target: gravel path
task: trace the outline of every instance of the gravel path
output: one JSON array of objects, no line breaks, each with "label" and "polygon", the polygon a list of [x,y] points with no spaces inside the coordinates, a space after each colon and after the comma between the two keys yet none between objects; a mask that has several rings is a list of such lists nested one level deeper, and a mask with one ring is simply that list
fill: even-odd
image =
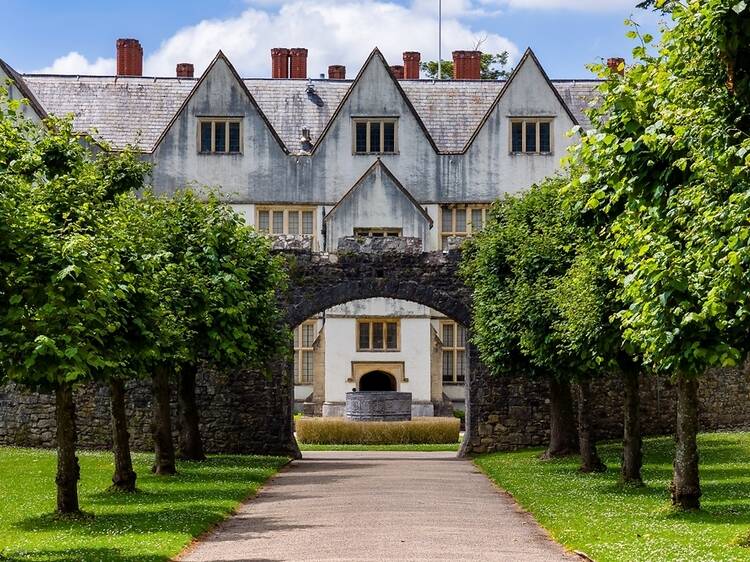
[{"label": "gravel path", "polygon": [[305,452],[303,461],[296,461],[266,485],[256,497],[242,506],[237,514],[182,555],[181,561],[388,561],[446,560],[522,562],[580,560],[551,540],[529,515],[520,511],[511,498],[495,488],[471,462],[455,458],[455,453],[363,452]]}]

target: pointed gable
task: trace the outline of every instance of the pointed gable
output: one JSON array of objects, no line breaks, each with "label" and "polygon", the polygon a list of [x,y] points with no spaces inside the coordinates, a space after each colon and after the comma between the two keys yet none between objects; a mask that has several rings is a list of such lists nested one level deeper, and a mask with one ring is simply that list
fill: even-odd
[{"label": "pointed gable", "polygon": [[537,117],[565,115],[570,121],[570,127],[580,124],[577,119],[547,75],[531,48],[527,48],[523,56],[498,94],[495,100],[462,151],[466,152],[491,118],[501,105],[505,114],[515,116]]},{"label": "pointed gable", "polygon": [[329,239],[329,248],[343,236],[352,236],[355,228],[381,229],[386,228],[399,229],[403,236],[418,237],[425,242],[428,231],[432,228],[433,223],[430,216],[380,159],[377,159],[363,175],[325,216],[324,220]]},{"label": "pointed gable", "polygon": [[257,116],[265,126],[265,130],[275,141],[284,153],[289,152],[268,119],[247,87],[223,52],[219,51],[183,102],[156,142],[152,151],[155,151],[168,135],[177,121],[187,113],[193,116],[236,117],[242,116],[251,118]]},{"label": "pointed gable", "polygon": [[407,115],[402,112],[397,115],[402,118],[411,117],[422,132],[425,138],[436,153],[440,152],[429,131],[396,78],[392,74],[386,61],[380,50],[376,47],[371,53],[347,91],[333,115],[313,146],[312,152],[315,153],[339,120],[345,117],[360,116],[392,116],[399,104],[393,102],[396,97],[406,109]]},{"label": "pointed gable", "polygon": [[[0,86],[7,87],[10,99],[24,99],[28,101],[28,104],[21,109],[24,115],[33,119],[41,120],[47,117],[46,112],[24,80],[23,77],[4,61],[0,58]],[[5,83],[6,79],[11,81],[9,86]]]}]

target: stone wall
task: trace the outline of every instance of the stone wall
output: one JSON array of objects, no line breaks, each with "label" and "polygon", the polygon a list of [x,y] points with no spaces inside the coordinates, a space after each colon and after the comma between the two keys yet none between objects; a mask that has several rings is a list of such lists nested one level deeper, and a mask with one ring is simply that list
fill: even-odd
[{"label": "stone wall", "polygon": [[[208,452],[299,454],[291,439],[291,401],[289,389],[256,372],[226,373],[204,372],[199,375],[197,389],[203,435]],[[471,396],[475,406],[468,413],[468,452],[475,453],[543,445],[548,440],[548,408],[547,385],[543,382],[519,378],[487,379]],[[12,385],[0,386],[0,445],[52,447],[55,443],[54,396],[25,391]],[[702,379],[700,387],[700,417],[702,430],[750,428],[750,377],[747,371],[725,370],[711,373]],[[100,385],[87,385],[76,392],[79,441],[81,448],[108,448],[111,444],[108,388]],[[642,380],[641,396],[644,434],[670,434],[674,425],[675,411],[674,388],[663,378],[650,377]],[[599,438],[620,438],[622,424],[622,384],[616,379],[603,379],[595,384],[594,417]],[[128,413],[133,449],[150,450],[152,446],[150,388],[146,382],[128,383]],[[471,383],[476,386],[482,378],[474,377]],[[173,400],[173,415],[177,408]]]},{"label": "stone wall", "polygon": [[[201,430],[207,452],[298,455],[298,450],[293,440],[291,409],[291,387],[285,382],[290,377],[274,377],[254,371],[244,371],[231,374],[215,372],[203,372],[198,375],[196,392],[201,418]],[[10,384],[0,387],[0,445],[51,447],[55,445],[54,394],[37,393]],[[106,385],[90,384],[76,390],[78,441],[81,448],[109,448],[111,444],[109,391]],[[127,384],[127,411],[132,447],[136,450],[152,450],[150,384],[144,380]],[[172,405],[175,440],[177,432],[176,396],[173,389]]]},{"label": "stone wall", "polygon": [[[478,372],[472,379],[470,388],[472,405],[466,427],[471,427],[465,448],[470,452],[477,453],[544,445],[549,439],[548,412],[549,404],[547,382],[510,377],[496,378]],[[746,370],[726,370],[712,371],[702,378],[699,387],[700,411],[700,427],[702,431],[750,429],[750,373]],[[671,434],[674,428],[676,396],[674,388],[666,377],[646,377],[641,379],[641,407],[643,432],[647,435]],[[601,439],[616,439],[622,436],[623,402],[623,384],[618,378],[606,378],[594,383],[594,407],[593,416],[597,437]]]}]

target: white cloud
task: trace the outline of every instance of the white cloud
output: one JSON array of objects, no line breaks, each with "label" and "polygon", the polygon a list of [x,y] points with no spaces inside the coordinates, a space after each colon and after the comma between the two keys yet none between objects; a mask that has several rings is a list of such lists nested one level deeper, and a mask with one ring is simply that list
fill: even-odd
[{"label": "white cloud", "polygon": [[72,51],[66,55],[55,59],[52,64],[36,71],[34,73],[57,74],[107,75],[115,74],[115,58],[99,58],[92,62],[89,62],[86,57],[75,51]]},{"label": "white cloud", "polygon": [[[305,47],[309,49],[308,72],[311,78],[325,72],[329,64],[346,64],[348,77],[354,77],[373,47],[379,47],[390,64],[402,64],[401,53],[407,50],[421,51],[423,60],[437,59],[437,14],[429,5],[436,5],[436,0],[414,0],[410,6],[404,6],[383,0],[295,0],[284,2],[276,0],[254,0],[240,15],[231,18],[205,20],[180,30],[157,46],[145,44],[144,75],[174,76],[176,62],[193,62],[197,76],[202,72],[221,48],[242,76],[263,77],[270,76],[270,49],[274,47]],[[481,49],[487,52],[509,51],[512,61],[518,60],[519,48],[506,38],[466,22],[465,18],[475,21],[476,16],[489,13],[489,9],[472,0],[444,0],[443,33],[443,57],[449,59],[451,50],[470,49],[483,38]],[[100,59],[90,64],[81,54],[73,52],[55,61],[49,69],[73,74],[114,72],[114,59]]]}]

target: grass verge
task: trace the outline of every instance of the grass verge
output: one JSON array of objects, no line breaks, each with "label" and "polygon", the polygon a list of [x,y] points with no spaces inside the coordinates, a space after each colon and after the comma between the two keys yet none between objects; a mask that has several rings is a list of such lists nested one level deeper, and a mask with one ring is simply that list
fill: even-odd
[{"label": "grass verge", "polygon": [[696,513],[675,513],[670,509],[668,486],[671,479],[674,447],[671,438],[654,438],[645,440],[643,477],[647,484],[644,488],[624,488],[618,484],[620,443],[601,445],[600,452],[609,469],[607,473],[583,475],[577,472],[578,457],[549,461],[538,461],[539,449],[484,455],[474,461],[494,481],[508,492],[563,544],[573,550],[580,550],[598,562],[733,561],[750,560],[750,549],[739,545],[750,530],[750,433],[714,433],[699,435],[703,510]]},{"label": "grass verge", "polygon": [[51,515],[55,505],[55,453],[51,451],[0,447],[0,560],[44,562],[80,561],[135,562],[153,562],[167,560],[178,553],[195,538],[223,519],[287,462],[287,458],[225,455],[213,456],[203,463],[179,462],[176,477],[157,477],[150,473],[151,454],[135,454],[134,459],[140,493],[134,494],[106,492],[112,475],[112,458],[109,452],[79,452],[81,468],[80,497],[82,509],[94,516],[80,520],[55,520]]},{"label": "grass verge", "polygon": [[378,445],[331,445],[307,444],[299,443],[300,451],[378,451],[429,452],[452,451],[458,451],[460,443],[433,444],[412,444]]}]

